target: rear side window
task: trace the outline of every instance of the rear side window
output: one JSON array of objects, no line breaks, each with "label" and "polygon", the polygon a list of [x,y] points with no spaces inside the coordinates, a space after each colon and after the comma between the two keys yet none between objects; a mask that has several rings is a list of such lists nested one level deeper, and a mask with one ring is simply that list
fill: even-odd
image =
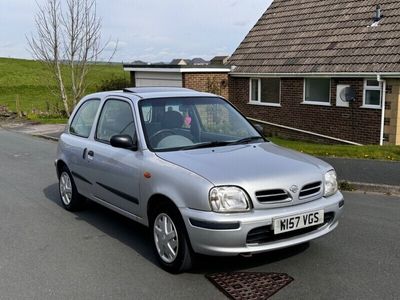
[{"label": "rear side window", "polygon": [[98,123],[96,133],[96,139],[100,141],[108,143],[113,135],[128,135],[133,138],[135,134],[135,127],[133,115],[131,107],[129,103],[121,100],[116,100],[112,99],[106,101],[101,112]]},{"label": "rear side window", "polygon": [[100,99],[93,99],[85,102],[81,105],[74,117],[70,126],[70,133],[78,136],[87,138],[90,134],[97,111],[100,103]]}]

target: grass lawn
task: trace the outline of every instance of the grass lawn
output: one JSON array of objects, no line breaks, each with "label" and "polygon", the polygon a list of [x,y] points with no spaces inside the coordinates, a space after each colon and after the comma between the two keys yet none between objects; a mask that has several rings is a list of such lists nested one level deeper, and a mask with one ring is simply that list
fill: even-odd
[{"label": "grass lawn", "polygon": [[400,146],[384,145],[386,146],[370,145],[363,146],[343,145],[326,145],[300,141],[288,140],[281,139],[281,138],[274,137],[268,139],[281,146],[289,148],[315,156],[319,156],[342,157],[351,158],[370,159],[385,160],[400,161]]},{"label": "grass lawn", "polygon": [[[54,107],[58,102],[58,107],[62,109],[62,102],[49,91],[49,87],[57,88],[55,84],[44,66],[38,62],[31,60],[4,58],[0,58],[0,105],[6,105],[10,111],[16,111],[16,99],[19,98],[20,108],[23,112],[30,113],[34,110],[38,111],[47,112],[50,107]],[[122,77],[129,79],[129,73],[123,71],[122,64],[100,64],[93,66],[88,76],[88,80],[89,86],[86,93],[90,93],[95,92],[103,80],[115,77],[119,78]],[[48,120],[43,122],[50,122],[50,118]]]},{"label": "grass lawn", "polygon": [[46,117],[34,116],[30,116],[28,119],[31,121],[37,122],[43,124],[64,124],[68,123],[68,118],[61,118],[63,117],[58,118],[54,118],[50,117],[51,118]]}]

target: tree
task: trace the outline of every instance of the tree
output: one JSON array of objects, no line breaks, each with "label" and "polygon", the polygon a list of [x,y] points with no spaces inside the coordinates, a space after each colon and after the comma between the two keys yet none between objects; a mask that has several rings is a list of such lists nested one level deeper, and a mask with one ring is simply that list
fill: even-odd
[{"label": "tree", "polygon": [[[45,0],[46,2],[42,5],[38,5],[38,11],[35,17],[35,21],[36,33],[27,38],[29,47],[34,58],[44,63],[48,68],[53,78],[57,84],[57,90],[52,92],[60,97],[68,117],[79,100],[84,94],[87,87],[87,76],[91,65],[97,61],[99,56],[103,51],[107,43],[102,43],[101,34],[101,19],[97,16],[96,9],[96,0],[66,0],[62,5],[60,0]],[[116,46],[113,53],[115,53]]]}]

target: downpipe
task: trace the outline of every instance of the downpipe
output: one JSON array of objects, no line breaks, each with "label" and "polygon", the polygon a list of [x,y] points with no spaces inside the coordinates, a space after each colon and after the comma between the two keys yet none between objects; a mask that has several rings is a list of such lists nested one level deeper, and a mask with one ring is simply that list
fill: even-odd
[{"label": "downpipe", "polygon": [[382,84],[382,92],[381,101],[382,105],[381,116],[381,121],[380,140],[380,146],[383,146],[384,142],[384,133],[385,115],[386,97],[386,80],[382,79],[380,74],[378,74],[377,77],[377,81]]}]

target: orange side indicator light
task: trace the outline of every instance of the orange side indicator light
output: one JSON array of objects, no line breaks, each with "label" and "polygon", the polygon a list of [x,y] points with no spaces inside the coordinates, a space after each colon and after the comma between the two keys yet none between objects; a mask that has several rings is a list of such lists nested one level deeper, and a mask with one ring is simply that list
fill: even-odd
[{"label": "orange side indicator light", "polygon": [[151,176],[151,173],[147,172],[144,172],[144,177],[148,179],[151,178],[152,174]]}]

